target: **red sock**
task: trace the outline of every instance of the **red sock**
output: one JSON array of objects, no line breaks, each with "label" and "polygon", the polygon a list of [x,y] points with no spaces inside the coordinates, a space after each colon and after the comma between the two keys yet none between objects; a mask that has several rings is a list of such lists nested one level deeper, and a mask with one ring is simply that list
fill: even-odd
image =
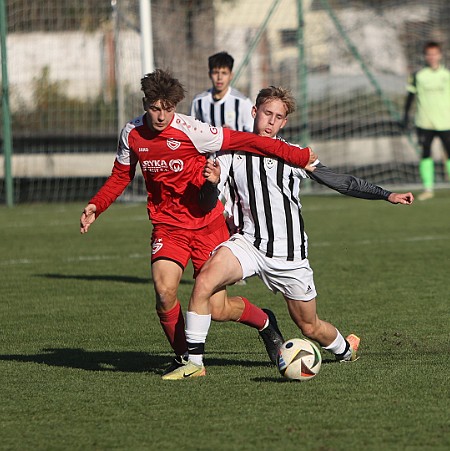
[{"label": "red sock", "polygon": [[246,299],[247,298],[241,297],[245,305],[244,310],[241,316],[238,320],[238,322],[245,324],[260,330],[265,326],[268,316],[264,311]]},{"label": "red sock", "polygon": [[160,319],[160,323],[165,333],[170,344],[176,355],[182,355],[187,352],[187,346],[185,332],[185,323],[180,304],[179,302],[170,310],[166,312],[162,312],[156,311]]}]

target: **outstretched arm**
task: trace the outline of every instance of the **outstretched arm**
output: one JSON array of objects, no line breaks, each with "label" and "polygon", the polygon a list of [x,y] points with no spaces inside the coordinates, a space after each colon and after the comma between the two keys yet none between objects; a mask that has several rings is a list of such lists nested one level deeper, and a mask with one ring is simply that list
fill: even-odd
[{"label": "outstretched arm", "polygon": [[354,197],[371,200],[385,200],[395,204],[401,203],[407,205],[411,204],[414,199],[412,193],[399,194],[391,192],[357,177],[350,175],[337,173],[317,161],[315,165],[308,165],[308,175],[315,181],[337,191],[342,194]]},{"label": "outstretched arm", "polygon": [[224,137],[222,149],[239,150],[265,156],[281,158],[290,164],[304,168],[311,162],[318,158],[309,147],[302,148],[297,146],[290,145],[280,140],[259,136],[253,133],[242,132],[230,130],[224,130]]}]

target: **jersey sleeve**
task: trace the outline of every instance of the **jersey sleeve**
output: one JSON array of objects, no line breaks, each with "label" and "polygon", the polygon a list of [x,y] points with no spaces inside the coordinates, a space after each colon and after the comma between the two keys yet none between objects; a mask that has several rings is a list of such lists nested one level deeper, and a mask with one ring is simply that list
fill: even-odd
[{"label": "jersey sleeve", "polygon": [[93,198],[88,202],[97,205],[96,218],[109,207],[125,189],[134,177],[138,160],[136,155],[131,150],[129,146],[129,134],[131,125],[127,124],[122,131],[120,135],[116,157],[111,174],[104,184]]},{"label": "jersey sleeve", "polygon": [[210,154],[218,152],[223,147],[224,133],[224,129],[221,127],[216,127],[202,122],[192,117],[180,114],[177,114],[175,119],[171,125],[175,128],[183,132],[187,136],[199,153]]},{"label": "jersey sleeve", "polygon": [[337,173],[317,161],[316,169],[312,172],[308,172],[308,175],[315,181],[341,193],[348,196],[370,200],[387,200],[391,192],[370,183],[364,180],[351,175]]},{"label": "jersey sleeve", "polygon": [[290,164],[304,168],[308,164],[310,155],[310,147],[303,148],[296,146],[290,145],[280,140],[267,137],[262,137],[252,133],[242,132],[225,129],[223,130],[224,140],[222,149],[235,150],[239,150],[265,156],[276,157],[281,158]]},{"label": "jersey sleeve", "polygon": [[117,160],[116,160],[113,167],[111,175],[93,198],[88,202],[96,205],[97,208],[96,213],[96,218],[109,207],[125,189],[133,179],[135,174],[136,165],[123,165]]}]

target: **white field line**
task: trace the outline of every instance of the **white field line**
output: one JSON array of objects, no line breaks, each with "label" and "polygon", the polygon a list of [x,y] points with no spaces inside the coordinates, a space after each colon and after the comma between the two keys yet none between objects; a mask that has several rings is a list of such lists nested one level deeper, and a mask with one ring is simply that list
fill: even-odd
[{"label": "white field line", "polygon": [[[90,261],[105,261],[123,259],[133,259],[150,258],[150,249],[148,254],[141,254],[117,255],[91,255],[77,256],[65,258],[59,261],[63,263],[68,263]],[[50,260],[40,259],[30,259],[24,258],[22,259],[0,260],[0,266],[4,266],[25,265],[46,263]]]},{"label": "white field line", "polygon": [[[429,235],[423,236],[407,237],[396,239],[389,239],[359,240],[349,242],[350,245],[359,245],[363,246],[370,245],[386,244],[406,242],[421,242],[441,240],[450,240],[450,235],[441,235],[437,236]],[[316,242],[312,243],[312,244],[308,242],[308,247],[317,247],[338,246],[335,242],[323,241],[321,242]]]},{"label": "white field line", "polygon": [[[79,217],[74,217],[73,220],[69,220],[61,221],[56,219],[45,223],[45,227],[71,226],[76,230],[79,226]],[[150,225],[148,218],[145,214],[141,215],[129,216],[113,219],[115,223],[144,222],[148,223]],[[2,225],[2,229],[6,229],[29,228],[36,228],[36,223],[31,220],[27,222],[20,222],[10,223]],[[90,230],[95,231],[95,223]],[[80,214],[81,217],[81,211]]]},{"label": "white field line", "polygon": [[[450,235],[425,235],[423,236],[415,236],[396,239],[390,239],[349,241],[347,246],[369,246],[373,245],[409,242],[423,242],[441,240],[450,240]],[[150,258],[150,249],[148,253],[137,253],[126,255],[84,255],[69,257],[61,260],[61,262],[68,263],[88,261],[102,261],[122,259],[133,259]],[[35,260],[26,258],[21,259],[0,260],[0,266],[7,266],[24,265],[45,263],[50,260],[38,259]],[[317,247],[337,246],[336,242],[324,241],[319,242],[308,243],[308,247],[312,248]]]}]

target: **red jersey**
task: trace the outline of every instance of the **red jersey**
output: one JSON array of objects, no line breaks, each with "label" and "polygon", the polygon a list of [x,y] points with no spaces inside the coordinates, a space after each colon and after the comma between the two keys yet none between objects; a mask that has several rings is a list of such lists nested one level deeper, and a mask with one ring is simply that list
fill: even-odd
[{"label": "red jersey", "polygon": [[280,157],[291,163],[305,167],[309,158],[309,149],[299,149],[280,142],[273,144],[274,140],[257,136],[251,133],[238,132],[206,124],[191,117],[175,113],[171,124],[161,132],[154,132],[147,126],[145,114],[129,122],[121,131],[115,163],[111,175],[100,190],[89,202],[97,206],[96,216],[102,213],[124,190],[134,177],[137,163],[139,163],[146,185],[148,196],[147,208],[152,224],[166,224],[187,229],[197,229],[207,226],[223,214],[223,206],[219,201],[215,208],[206,215],[200,208],[198,199],[200,186],[205,182],[202,172],[207,157],[223,149],[251,151],[255,153]]}]

